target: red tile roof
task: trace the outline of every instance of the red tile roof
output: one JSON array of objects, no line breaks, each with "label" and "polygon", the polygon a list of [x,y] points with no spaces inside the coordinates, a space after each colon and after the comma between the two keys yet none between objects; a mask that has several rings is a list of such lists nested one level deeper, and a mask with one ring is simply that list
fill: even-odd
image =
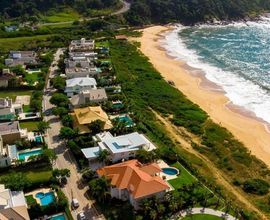
[{"label": "red tile roof", "polygon": [[166,182],[159,176],[155,176],[155,174],[161,172],[161,170],[158,165],[154,163],[146,165],[141,164],[138,160],[132,160],[110,166],[107,166],[97,170],[98,175],[107,177],[111,182],[112,185],[120,189],[127,189],[131,195],[132,194],[135,199],[151,195],[160,192],[164,191],[170,188]]}]

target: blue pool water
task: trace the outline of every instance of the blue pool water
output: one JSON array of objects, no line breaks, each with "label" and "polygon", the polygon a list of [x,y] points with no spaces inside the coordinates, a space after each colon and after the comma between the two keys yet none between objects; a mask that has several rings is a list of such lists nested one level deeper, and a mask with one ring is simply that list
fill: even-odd
[{"label": "blue pool water", "polygon": [[65,214],[58,214],[60,215],[56,215],[50,218],[50,220],[66,220],[65,216],[63,215]]},{"label": "blue pool water", "polygon": [[134,124],[131,118],[127,116],[121,116],[115,119],[120,122],[123,122],[128,126],[126,127],[130,127],[134,125]]},{"label": "blue pool water", "polygon": [[163,173],[167,174],[168,175],[177,175],[179,173],[177,169],[168,167],[169,168],[164,168],[162,169]]},{"label": "blue pool water", "polygon": [[42,142],[42,137],[41,136],[37,136],[36,135],[35,140],[37,143],[42,143],[43,141]]},{"label": "blue pool water", "polygon": [[44,194],[45,193],[40,192],[36,194],[35,197],[39,199],[40,199],[41,204],[42,206],[46,206],[54,202],[55,198],[55,196],[53,192],[49,192]]},{"label": "blue pool water", "polygon": [[27,157],[39,155],[42,153],[42,149],[39,149],[35,150],[31,150],[24,152],[19,152],[18,155],[18,159],[21,160],[26,160]]}]

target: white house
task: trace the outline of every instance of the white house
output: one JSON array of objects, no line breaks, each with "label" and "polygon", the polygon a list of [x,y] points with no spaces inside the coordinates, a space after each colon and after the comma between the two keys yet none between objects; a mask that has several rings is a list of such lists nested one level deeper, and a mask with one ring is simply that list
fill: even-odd
[{"label": "white house", "polygon": [[30,220],[30,218],[27,209],[27,205],[23,191],[11,191],[10,189],[6,189],[4,185],[0,185],[0,219],[3,220],[8,220],[12,219],[17,220]]},{"label": "white house", "polygon": [[83,91],[94,89],[96,89],[97,82],[96,81],[94,78],[84,77],[77,77],[79,78],[75,78],[66,80],[66,86],[65,93],[66,93],[68,97],[72,97],[72,96],[80,93]]},{"label": "white house", "polygon": [[14,104],[12,100],[13,99],[5,98],[0,98],[0,120],[8,121],[14,119],[15,119],[15,115],[21,113],[23,111],[22,106],[21,104]]},{"label": "white house", "polygon": [[71,41],[69,48],[70,53],[71,52],[76,51],[90,51],[94,50],[95,46],[95,41],[91,39],[89,40],[84,39],[86,38],[82,38],[79,40],[75,40]]},{"label": "white house", "polygon": [[72,96],[70,100],[72,107],[77,107],[82,106],[87,104],[96,103],[100,103],[104,102],[108,100],[107,95],[105,89],[101,88],[103,89],[95,89],[83,91],[79,94]]},{"label": "white house", "polygon": [[151,151],[157,148],[143,135],[136,132],[124,135],[114,137],[110,132],[105,132],[103,133],[98,134],[93,138],[96,143],[97,143],[97,147],[82,149],[82,151],[84,155],[89,161],[90,162],[96,159],[101,151],[103,150],[107,150],[110,154],[110,159],[114,162],[120,161],[124,159],[134,158],[136,152],[140,149],[144,149],[148,151]]},{"label": "white house", "polygon": [[95,67],[73,67],[69,68],[66,68],[65,71],[67,80],[68,79],[70,79],[80,77],[93,77],[98,75],[101,71],[99,68]]}]

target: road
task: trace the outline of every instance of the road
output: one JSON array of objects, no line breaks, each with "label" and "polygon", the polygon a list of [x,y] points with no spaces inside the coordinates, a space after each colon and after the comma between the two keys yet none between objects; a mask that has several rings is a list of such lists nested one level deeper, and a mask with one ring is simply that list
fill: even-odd
[{"label": "road", "polygon": [[[131,4],[123,0],[119,0],[121,1],[123,5],[121,9],[117,10],[117,11],[110,14],[106,16],[103,17],[109,17],[115,15],[119,15],[124,13],[128,11],[129,11]],[[42,23],[38,25],[40,26],[49,26],[60,25],[71,24],[75,21],[67,21],[65,22],[48,23]],[[79,19],[80,22],[93,20],[100,19],[100,17],[93,17],[91,18],[85,18]]]},{"label": "road", "polygon": [[[72,215],[75,220],[79,212],[83,211],[89,220],[94,219],[105,219],[104,216],[99,214],[93,205],[93,201],[90,200],[87,195],[88,186],[85,186],[81,181],[81,177],[77,163],[70,151],[65,147],[65,143],[59,138],[59,133],[62,125],[58,116],[50,115],[45,117],[45,121],[49,122],[51,127],[47,132],[45,139],[47,144],[49,148],[54,150],[57,155],[57,159],[53,166],[54,168],[63,169],[67,168],[70,170],[71,174],[63,190],[69,201],[71,203],[72,198],[76,198],[79,202],[80,206],[78,209],[72,211]],[[54,56],[54,60],[50,68],[49,78],[54,78],[57,68],[57,64],[59,61],[60,57],[64,50],[62,49],[58,49]],[[43,107],[45,112],[52,109],[54,107],[49,101],[51,97],[51,94],[44,93],[43,102]],[[51,89],[48,82],[45,89]]]}]

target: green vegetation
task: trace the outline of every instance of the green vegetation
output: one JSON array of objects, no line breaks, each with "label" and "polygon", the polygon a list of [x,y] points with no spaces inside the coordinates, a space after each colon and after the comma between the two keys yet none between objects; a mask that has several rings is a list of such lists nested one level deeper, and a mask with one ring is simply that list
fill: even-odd
[{"label": "green vegetation", "polygon": [[192,1],[192,2],[185,0],[168,0],[164,1],[160,0],[133,0],[132,2],[131,9],[126,16],[127,20],[132,24],[136,25],[149,23],[153,22],[160,23],[181,22],[185,24],[193,24],[197,22],[203,22],[217,20],[231,20],[244,18],[248,16],[253,16],[259,13],[270,9],[270,5],[269,1],[265,0],[260,0],[256,1],[250,0],[238,0],[234,1],[228,0],[216,0],[214,1],[210,0]]},{"label": "green vegetation", "polygon": [[248,180],[243,183],[243,187],[244,191],[248,193],[260,195],[264,195],[268,193],[269,191],[269,187],[270,187],[269,183],[263,180],[259,179],[250,179],[252,180]]},{"label": "green vegetation", "polygon": [[52,10],[47,12],[46,15],[42,16],[44,15],[41,16],[41,20],[46,23],[52,23],[61,22],[74,21],[80,19],[80,16],[78,12],[71,8],[65,8],[59,11],[56,11]]},{"label": "green vegetation", "polygon": [[35,82],[38,82],[39,78],[40,80],[39,73],[33,73],[29,74],[28,72],[24,78],[29,85],[32,86],[33,86]]},{"label": "green vegetation", "polygon": [[4,98],[8,97],[12,99],[14,102],[17,96],[22,96],[27,95],[31,96],[33,91],[31,90],[7,90],[3,91],[5,90],[0,90],[0,98]]},{"label": "green vegetation", "polygon": [[37,131],[38,129],[38,123],[40,122],[36,121],[27,121],[25,122],[20,122],[20,127],[23,129],[27,129],[29,131]]},{"label": "green vegetation", "polygon": [[36,200],[33,196],[34,195],[27,195],[29,196],[25,196],[27,204],[29,207],[37,205],[37,201]]},{"label": "green vegetation", "polygon": [[[206,114],[196,105],[192,103],[179,91],[167,83],[139,51],[136,46],[129,43],[112,40],[110,47],[112,58],[112,62],[116,71],[117,79],[121,84],[130,109],[133,113],[135,122],[138,130],[144,133],[149,137],[158,145],[161,152],[161,157],[168,162],[172,163],[178,160],[202,181],[213,190],[217,187],[215,181],[206,167],[202,168],[205,164],[193,155],[192,156],[180,147],[182,144],[175,144],[168,135],[164,126],[159,123],[152,110],[153,110],[177,126],[181,127],[194,134],[199,144],[192,143],[193,148],[208,158],[222,171],[224,175],[232,181],[237,180],[241,183],[251,179],[260,178],[269,183],[269,171],[266,165],[251,155],[249,151],[238,141],[233,136],[230,132],[211,121]],[[256,199],[248,194],[244,194],[255,205],[257,205],[258,200],[267,204],[267,196]],[[204,179],[201,175],[208,176],[208,180]],[[238,205],[237,199],[233,201]],[[230,191],[225,193],[230,196]],[[203,173],[198,174],[198,170]]]},{"label": "green vegetation", "polygon": [[169,180],[168,182],[176,189],[178,189],[185,185],[190,185],[196,182],[197,180],[178,162],[175,163],[171,165],[176,168],[178,169],[180,173],[178,177],[175,179]]},{"label": "green vegetation", "polygon": [[185,217],[181,220],[221,220],[224,219],[219,217],[206,214],[194,214],[194,215],[186,217]]},{"label": "green vegetation", "polygon": [[34,48],[36,47],[36,42],[39,41],[43,41],[47,39],[53,35],[35,35],[37,36],[25,37],[6,38],[0,38],[0,48],[1,52],[7,53],[8,51],[13,50],[17,50],[27,47],[25,48],[29,48],[31,44],[33,49]]},{"label": "green vegetation", "polygon": [[44,170],[35,171],[37,170],[32,171],[29,171],[25,172],[26,177],[32,182],[35,183],[45,183],[49,181],[52,176],[52,172],[51,170],[47,170],[44,169]]}]

